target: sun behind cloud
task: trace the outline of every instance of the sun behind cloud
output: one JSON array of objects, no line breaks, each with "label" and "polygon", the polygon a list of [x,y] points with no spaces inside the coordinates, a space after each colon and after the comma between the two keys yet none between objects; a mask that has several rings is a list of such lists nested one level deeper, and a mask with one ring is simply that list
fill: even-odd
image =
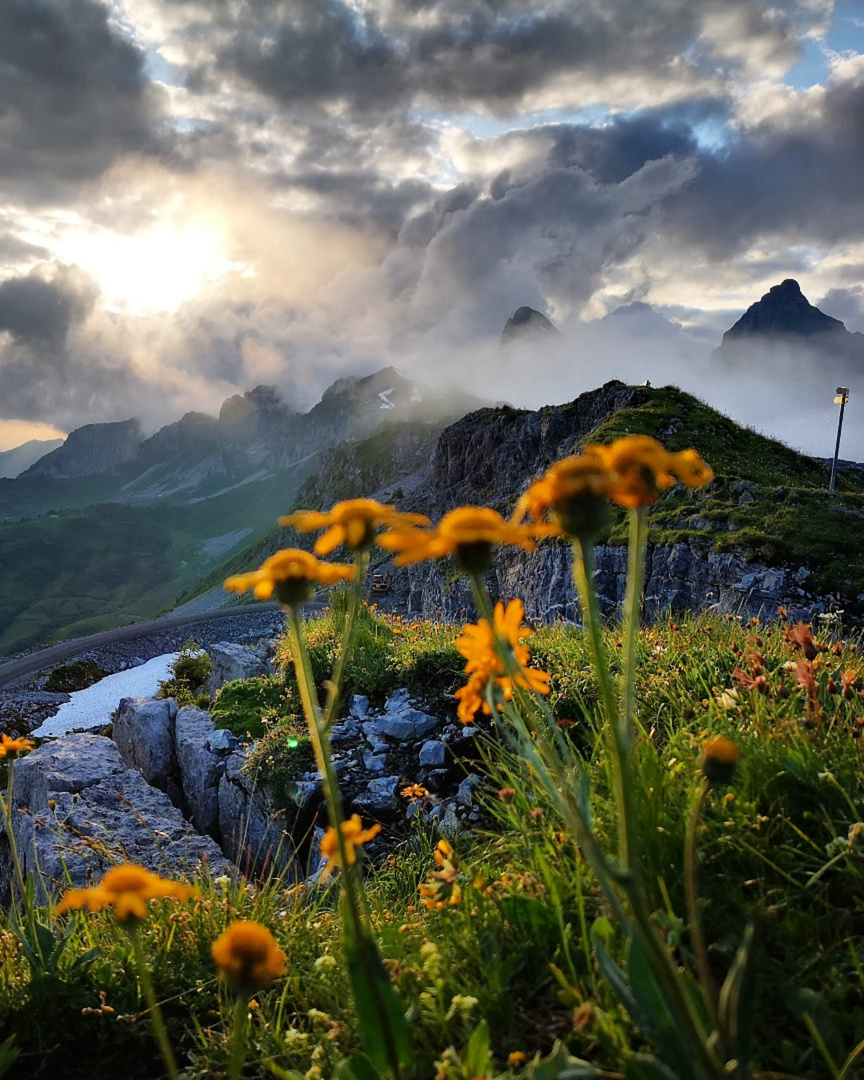
[{"label": "sun behind cloud", "polygon": [[93,276],[101,288],[105,304],[135,314],[176,312],[183,303],[197,295],[205,285],[231,272],[249,273],[244,266],[228,259],[220,231],[193,224],[179,227],[165,223],[135,234],[124,234],[106,229],[69,236],[64,242],[64,259],[76,264]]}]

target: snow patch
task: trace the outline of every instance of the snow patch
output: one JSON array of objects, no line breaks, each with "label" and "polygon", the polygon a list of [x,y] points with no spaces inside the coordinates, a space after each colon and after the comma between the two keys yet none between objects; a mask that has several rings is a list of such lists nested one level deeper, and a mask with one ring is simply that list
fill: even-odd
[{"label": "snow patch", "polygon": [[58,737],[74,730],[89,730],[110,723],[112,714],[123,697],[146,697],[154,695],[160,682],[168,678],[177,653],[159,655],[136,667],[110,675],[89,687],[72,693],[70,701],[63,704],[55,715],[46,719],[41,726],[31,733],[34,738]]}]

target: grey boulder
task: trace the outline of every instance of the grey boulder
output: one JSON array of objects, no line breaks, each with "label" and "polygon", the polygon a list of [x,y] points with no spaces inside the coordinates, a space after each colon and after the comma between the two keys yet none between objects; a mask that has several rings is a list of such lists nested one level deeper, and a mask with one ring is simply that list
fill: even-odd
[{"label": "grey boulder", "polygon": [[241,645],[229,642],[222,642],[210,646],[207,651],[210,657],[212,668],[207,680],[206,687],[211,696],[227,682],[242,679],[247,679],[267,674],[269,670],[267,663],[259,653]]}]

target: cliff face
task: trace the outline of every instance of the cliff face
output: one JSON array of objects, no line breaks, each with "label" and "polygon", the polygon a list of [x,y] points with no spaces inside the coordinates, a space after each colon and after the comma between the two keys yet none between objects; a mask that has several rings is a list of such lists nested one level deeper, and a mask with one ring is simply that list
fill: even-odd
[{"label": "cliff face", "polygon": [[[811,596],[802,586],[810,575],[804,567],[792,570],[746,561],[738,552],[714,552],[706,544],[649,545],[646,567],[643,613],[650,621],[670,614],[711,608],[722,612],[771,617],[782,603],[793,617],[810,618],[827,608],[827,600]],[[546,541],[533,554],[514,549],[502,551],[486,580],[493,600],[522,599],[528,618],[546,624],[562,619],[578,622],[581,618],[572,575],[572,555],[569,545]],[[426,563],[394,571],[394,599],[414,615],[459,622],[477,618],[466,579],[448,580],[436,564]],[[597,546],[595,584],[605,616],[620,616],[626,595],[627,547],[619,545]]]},{"label": "cliff face", "polygon": [[582,395],[571,403],[530,412],[507,408],[478,410],[447,427],[438,441],[426,483],[412,507],[435,516],[461,504],[482,503],[502,508],[511,506],[531,478],[542,472],[558,458],[574,453],[603,420],[619,410],[639,404],[645,395],[643,389],[612,380],[600,388]]},{"label": "cliff face", "polygon": [[41,458],[21,475],[25,477],[43,476],[57,478],[65,478],[116,473],[122,465],[134,458],[140,448],[143,438],[138,420],[132,419],[115,423],[87,425],[70,433],[63,445]]}]

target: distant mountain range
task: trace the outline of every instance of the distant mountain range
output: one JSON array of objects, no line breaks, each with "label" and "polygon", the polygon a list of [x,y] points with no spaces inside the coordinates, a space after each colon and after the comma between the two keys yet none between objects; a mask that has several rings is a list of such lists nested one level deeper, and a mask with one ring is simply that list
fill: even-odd
[{"label": "distant mountain range", "polygon": [[63,438],[54,440],[31,440],[10,450],[0,452],[0,478],[15,478],[44,456],[63,444]]},{"label": "distant mountain range", "polygon": [[0,654],[42,643],[52,637],[74,636],[158,614],[235,550],[271,529],[277,517],[289,508],[302,482],[316,471],[320,452],[410,424],[421,431],[435,430],[483,403],[465,394],[453,395],[432,391],[391,367],[365,377],[340,379],[324,392],[321,401],[305,415],[287,408],[273,387],[263,386],[225,400],[218,417],[191,412],[146,439],[136,419],[82,426],[27,467],[16,479],[0,479],[0,564],[5,568],[0,600]]},{"label": "distant mountain range", "polygon": [[[641,424],[633,388],[611,383],[603,392],[534,414],[508,407],[490,409],[467,394],[433,392],[390,366],[367,376],[338,379],[307,414],[288,408],[273,386],[260,386],[226,400],[217,416],[191,412],[146,438],[136,419],[80,427],[61,444],[28,444],[0,455],[0,471],[15,472],[16,478],[0,478],[0,564],[5,568],[0,598],[0,654],[145,618],[175,605],[179,596],[199,596],[231,566],[250,565],[279,539],[268,535],[276,518],[299,499],[311,506],[373,491],[396,504],[436,514],[456,500],[510,503],[517,483],[617,414]],[[840,376],[864,365],[864,339],[808,303],[796,282],[788,278],[761,298],[727,332],[711,363],[734,373],[743,363],[789,373],[798,363]],[[550,340],[560,333],[542,313],[526,306],[517,310],[504,328],[501,344]],[[694,404],[662,396],[655,401],[661,416],[671,416],[668,432],[658,421],[657,434],[666,441],[684,416],[696,416]],[[801,483],[816,485],[823,466],[795,456]],[[777,456],[793,452],[763,439],[757,450]],[[749,479],[747,463],[729,463],[726,475]],[[500,448],[495,438],[513,428]],[[685,439],[699,445],[695,428]],[[720,424],[713,412],[704,422]]]}]

